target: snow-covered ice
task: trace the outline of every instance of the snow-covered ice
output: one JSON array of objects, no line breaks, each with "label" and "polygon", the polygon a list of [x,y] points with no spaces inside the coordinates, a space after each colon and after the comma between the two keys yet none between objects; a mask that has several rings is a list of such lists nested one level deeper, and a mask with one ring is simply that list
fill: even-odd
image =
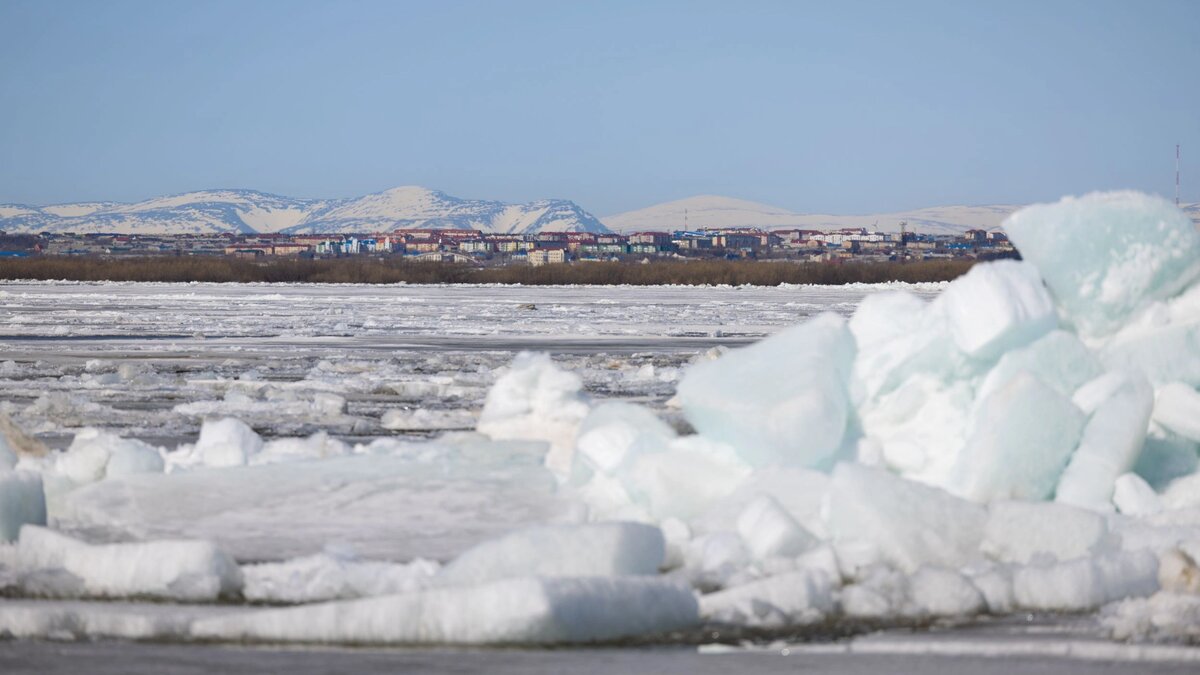
[{"label": "snow-covered ice", "polygon": [[949,287],[939,300],[944,306],[951,333],[958,348],[969,356],[979,358],[994,358],[1012,349],[1029,343],[1056,328],[1057,319],[1053,302],[1036,269],[1028,263],[1009,261],[998,261],[991,264],[976,266]]},{"label": "snow-covered ice", "polygon": [[396,563],[358,559],[352,552],[333,550],[280,562],[252,564],[241,566],[243,582],[242,595],[249,601],[283,603],[303,603],[397,594],[417,591],[429,586],[440,567],[435,561],[419,559],[406,563]]},{"label": "snow-covered ice", "polygon": [[1106,553],[1092,557],[1082,557],[1054,563],[1033,563],[1016,570],[1013,578],[1014,596],[1018,606],[1028,609],[1058,611],[1079,611],[1097,608],[1109,603],[1133,597],[1144,597],[1158,591],[1158,558],[1152,551]]},{"label": "snow-covered ice", "polygon": [[989,507],[980,550],[996,560],[1026,564],[1036,559],[1056,559],[1063,560],[1094,555],[1116,546],[1110,537],[1108,523],[1103,515],[1089,510],[1048,502],[993,502]]},{"label": "snow-covered ice", "polygon": [[200,467],[161,475],[137,474],[98,482],[64,494],[49,507],[61,527],[115,540],[171,538],[210,539],[241,560],[271,561],[319,553],[330,543],[348,544],[366,558],[399,561],[420,557],[447,559],[483,540],[524,526],[571,519],[572,503],[557,493],[555,476],[541,465],[546,446],[535,442],[498,444],[470,435],[455,442],[407,443],[380,440],[348,456],[226,468]]},{"label": "snow-covered ice", "polygon": [[[1099,405],[1082,405],[1090,415],[1077,446],[1059,480],[1055,495],[1057,501],[1103,510],[1107,509],[1112,502],[1116,480],[1132,468],[1144,444],[1151,412],[1154,405],[1154,394],[1150,383],[1140,374],[1113,372],[1101,377],[1115,379],[1114,384],[1103,387],[1109,391]],[[1093,386],[1092,381],[1080,388],[1076,401],[1083,397],[1079,395]]]},{"label": "snow-covered ice", "polygon": [[1078,444],[1086,419],[1070,399],[1056,392],[1033,374],[1022,372],[982,401],[973,426],[956,462],[949,487],[952,491],[975,500],[1016,499],[1042,500],[1052,496],[1059,478]]},{"label": "snow-covered ice", "polygon": [[1098,336],[1113,330],[1151,302],[1175,296],[1200,277],[1200,236],[1190,218],[1164,199],[1133,192],[1110,192],[1065,199],[1054,204],[1031,206],[1013,214],[1002,226],[1027,261],[1038,267],[1064,315],[1086,336]]},{"label": "snow-covered ice", "polygon": [[36,594],[72,597],[148,597],[189,601],[211,601],[240,592],[242,584],[240,571],[233,558],[210,542],[165,540],[137,543],[90,545],[57,532],[33,525],[26,525],[21,529],[15,552],[15,567],[22,576],[21,585]]},{"label": "snow-covered ice", "polygon": [[1156,393],[1153,408],[1153,420],[1169,430],[1183,437],[1196,442],[1200,442],[1200,391],[1181,382],[1174,382],[1161,387]]},{"label": "snow-covered ice", "polygon": [[538,439],[550,444],[546,464],[562,476],[570,472],[574,441],[579,425],[589,410],[588,399],[582,394],[583,384],[581,377],[556,367],[547,355],[521,352],[514,360],[508,372],[501,376],[489,392],[477,424],[478,431],[496,439]]},{"label": "snow-covered ice", "polygon": [[841,547],[867,549],[871,562],[882,560],[910,573],[928,562],[951,567],[962,567],[975,557],[982,538],[987,515],[985,507],[956,497],[937,488],[905,480],[885,470],[844,462],[835,467],[826,510],[829,530],[841,553]]},{"label": "snow-covered ice", "polygon": [[794,519],[772,496],[763,494],[746,506],[738,516],[737,529],[751,554],[760,560],[777,556],[794,557],[818,545],[819,540]]},{"label": "snow-covered ice", "polygon": [[624,637],[657,634],[690,627],[698,623],[698,605],[689,587],[679,582],[652,578],[549,578],[523,577],[475,585],[432,589],[410,593],[205,618],[193,622],[189,636],[196,639],[277,642],[380,644],[548,644],[601,642]]},{"label": "snow-covered ice", "polygon": [[1132,598],[1105,608],[1102,621],[1113,639],[1122,641],[1183,642],[1194,644],[1200,641],[1200,594],[1183,594],[1160,592],[1146,598]]},{"label": "snow-covered ice", "polygon": [[846,388],[855,353],[854,341],[843,319],[828,313],[712,361],[701,362],[689,369],[680,383],[677,397],[690,423],[704,436],[731,445],[749,463],[756,466],[771,464],[821,465],[827,461],[841,445],[850,410]]},{"label": "snow-covered ice", "polygon": [[10,470],[0,470],[0,542],[16,540],[22,527],[27,524],[36,525],[45,525],[47,517],[45,498],[41,474],[27,471]]},{"label": "snow-covered ice", "polygon": [[801,625],[823,619],[834,607],[834,580],[819,572],[801,570],[764,578],[750,583],[702,596],[699,609],[706,619],[720,623],[761,627],[775,627]]},{"label": "snow-covered ice", "polygon": [[656,574],[664,563],[665,543],[659,528],[643,524],[614,522],[573,525],[547,526],[518,531],[497,539],[484,542],[463,553],[443,568],[435,578],[438,583],[450,585],[466,585],[531,575],[543,577],[635,576]]},{"label": "snow-covered ice", "polygon": [[[406,287],[381,288],[268,286],[15,284],[0,291],[11,321],[0,339],[0,423],[28,429],[54,449],[38,448],[0,428],[0,515],[17,544],[0,545],[0,581],[9,593],[28,597],[0,607],[0,627],[22,637],[62,633],[163,639],[385,644],[580,644],[682,631],[695,640],[707,630],[797,631],[812,626],[913,624],[1024,612],[1088,612],[1096,637],[1194,642],[1195,593],[1200,593],[1200,431],[1200,233],[1166,201],[1131,193],[1092,195],[1017,212],[1007,224],[1025,260],[982,263],[951,284],[837,289]],[[122,611],[36,603],[43,596],[231,603],[222,610]],[[124,314],[94,297],[99,290],[130,301]],[[264,610],[244,601],[293,605]]]},{"label": "snow-covered ice", "polygon": [[235,418],[225,418],[220,420],[206,421],[201,429],[199,438],[193,451],[203,465],[211,467],[220,467],[239,466],[247,464],[251,458],[262,450],[263,444],[262,439],[246,424]]},{"label": "snow-covered ice", "polygon": [[106,478],[138,473],[162,473],[165,464],[160,450],[135,438],[123,438],[115,434],[99,429],[88,427],[76,433],[69,447],[56,458],[55,467],[56,471],[77,485],[84,485]]}]

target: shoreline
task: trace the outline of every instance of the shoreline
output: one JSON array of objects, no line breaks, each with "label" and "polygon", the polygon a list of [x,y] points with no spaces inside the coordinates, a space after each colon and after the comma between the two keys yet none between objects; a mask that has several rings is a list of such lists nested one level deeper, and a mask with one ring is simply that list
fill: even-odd
[{"label": "shoreline", "polygon": [[824,263],[744,260],[657,261],[645,263],[607,262],[570,263],[535,266],[516,265],[478,268],[460,264],[379,259],[277,260],[264,262],[219,258],[178,258],[144,257],[127,259],[44,257],[6,260],[0,267],[0,282],[110,282],[316,284],[392,285],[399,284],[496,286],[833,286],[947,282],[967,272],[976,260],[937,260],[864,263],[860,262]]}]

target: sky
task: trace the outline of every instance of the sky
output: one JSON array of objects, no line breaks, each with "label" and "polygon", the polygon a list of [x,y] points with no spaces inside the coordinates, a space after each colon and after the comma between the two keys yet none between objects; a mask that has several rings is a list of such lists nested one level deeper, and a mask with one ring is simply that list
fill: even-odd
[{"label": "sky", "polygon": [[1161,0],[886,2],[567,0],[439,1],[132,1],[0,0],[0,201],[38,205],[91,200],[131,201],[200,189],[249,188],[295,197],[348,198],[403,185],[424,185],[461,197],[516,201],[567,197],[600,217],[699,194],[727,195],[806,212],[850,214],[895,211],[934,205],[1027,203],[1100,189],[1133,188],[1174,197],[1174,144],[1183,145],[1183,200],[1200,199],[1200,2]]}]

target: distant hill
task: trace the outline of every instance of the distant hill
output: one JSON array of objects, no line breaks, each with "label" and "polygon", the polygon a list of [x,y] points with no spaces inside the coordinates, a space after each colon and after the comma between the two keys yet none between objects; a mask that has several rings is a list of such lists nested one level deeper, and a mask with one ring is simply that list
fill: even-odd
[{"label": "distant hill", "polygon": [[[805,214],[755,202],[721,196],[703,195],[670,202],[600,218],[612,231],[622,233],[641,231],[670,231],[684,228],[685,210],[688,228],[755,227],[766,229],[807,229],[822,230],[863,227],[882,232],[899,232],[901,222],[907,222],[909,230],[933,234],[958,234],[970,229],[997,229],[1004,219],[1023,205],[947,206],[931,207],[900,212],[860,215]],[[1200,202],[1181,204],[1181,208],[1200,226]]]},{"label": "distant hill", "polygon": [[615,232],[670,230],[683,228],[686,209],[688,228],[741,227],[758,227],[766,229],[834,229],[848,227],[865,227],[881,231],[898,231],[902,221],[907,221],[910,230],[931,233],[960,233],[968,229],[997,227],[1005,217],[1021,206],[1015,205],[962,206],[934,207],[896,213],[857,215],[802,214],[778,207],[727,197],[705,195],[669,202],[602,218],[603,222]]},{"label": "distant hill", "polygon": [[535,233],[549,231],[609,232],[596,217],[569,200],[544,200],[521,204],[456,198],[432,189],[409,186],[351,199],[335,200],[296,199],[249,190],[209,190],[157,198],[136,203],[94,202],[40,207],[0,203],[0,230],[15,233],[53,232],[145,234],[286,233],[325,233],[386,231],[402,228],[473,229],[497,233]]}]

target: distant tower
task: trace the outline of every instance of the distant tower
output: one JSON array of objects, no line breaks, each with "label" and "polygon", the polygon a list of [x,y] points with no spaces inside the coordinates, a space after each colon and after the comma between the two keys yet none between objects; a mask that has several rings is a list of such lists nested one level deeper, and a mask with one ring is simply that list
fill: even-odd
[{"label": "distant tower", "polygon": [[1176,160],[1175,201],[1176,206],[1178,207],[1180,203],[1180,145],[1176,144]]},{"label": "distant tower", "polygon": [[684,219],[684,230],[686,231],[690,231],[690,229],[688,225],[688,210],[689,209],[685,208]]}]

